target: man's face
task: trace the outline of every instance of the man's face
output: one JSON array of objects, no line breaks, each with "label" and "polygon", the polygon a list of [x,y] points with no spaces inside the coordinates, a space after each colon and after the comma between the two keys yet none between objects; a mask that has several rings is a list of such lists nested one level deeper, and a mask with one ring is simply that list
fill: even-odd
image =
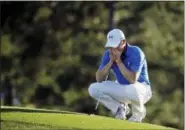
[{"label": "man's face", "polygon": [[114,49],[119,51],[122,52],[123,52],[126,44],[126,41],[124,40],[122,40],[117,48],[110,48],[110,50],[114,50]]},{"label": "man's face", "polygon": [[119,45],[116,49],[120,51],[123,51],[125,47],[126,43],[126,41],[124,40],[122,40]]}]

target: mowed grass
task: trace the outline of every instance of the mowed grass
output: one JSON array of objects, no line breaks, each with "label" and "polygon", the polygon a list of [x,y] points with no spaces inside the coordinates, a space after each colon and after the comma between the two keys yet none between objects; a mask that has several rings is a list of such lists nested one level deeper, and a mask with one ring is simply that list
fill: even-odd
[{"label": "mowed grass", "polygon": [[27,129],[39,130],[52,129],[68,129],[89,130],[104,130],[102,129],[111,130],[169,130],[173,128],[162,127],[164,126],[155,125],[144,123],[137,123],[126,121],[119,120],[112,118],[100,116],[83,114],[77,113],[72,113],[64,111],[42,110],[44,109],[29,109],[25,108],[9,107],[1,107],[1,128],[2,130]]}]

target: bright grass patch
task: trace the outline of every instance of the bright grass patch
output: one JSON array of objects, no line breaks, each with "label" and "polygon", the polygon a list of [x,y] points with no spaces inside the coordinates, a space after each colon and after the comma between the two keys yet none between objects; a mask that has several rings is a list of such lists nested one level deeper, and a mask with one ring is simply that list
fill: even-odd
[{"label": "bright grass patch", "polygon": [[[41,109],[36,109],[18,108],[13,109],[13,107],[9,108],[10,107],[1,107],[1,129],[4,130],[13,130],[30,129],[37,130],[37,129],[41,130],[50,129],[54,129],[56,130],[63,129],[94,130],[98,129],[99,130],[151,130],[168,130],[173,128],[162,127],[164,126],[155,125],[146,123],[137,123],[126,121],[119,120],[112,118],[100,116],[92,115],[91,116],[86,114],[75,113],[59,111],[52,111]],[[15,109],[17,110],[16,112]]]}]

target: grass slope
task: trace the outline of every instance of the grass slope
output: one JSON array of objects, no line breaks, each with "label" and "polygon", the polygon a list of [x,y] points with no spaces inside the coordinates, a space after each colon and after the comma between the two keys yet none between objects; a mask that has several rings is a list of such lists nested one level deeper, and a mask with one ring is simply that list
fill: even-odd
[{"label": "grass slope", "polygon": [[89,129],[94,130],[96,129],[101,130],[105,129],[114,130],[169,130],[173,128],[169,128],[161,126],[144,123],[136,123],[127,121],[117,120],[113,118],[104,117],[102,116],[90,115],[78,113],[63,111],[50,110],[40,109],[25,108],[17,107],[11,107],[1,106],[1,128],[2,130],[27,129],[39,130],[52,129],[66,129],[91,130]]}]

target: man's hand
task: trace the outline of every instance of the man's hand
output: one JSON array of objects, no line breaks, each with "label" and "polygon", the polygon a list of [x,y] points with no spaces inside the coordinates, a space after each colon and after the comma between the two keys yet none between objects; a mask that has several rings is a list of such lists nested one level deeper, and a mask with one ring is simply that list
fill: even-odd
[{"label": "man's hand", "polygon": [[115,56],[113,54],[111,49],[108,51],[110,51],[109,58],[110,56],[110,60],[100,71],[99,69],[96,73],[96,78],[97,82],[101,82],[105,80],[107,75],[109,72],[112,66],[115,61]]},{"label": "man's hand", "polygon": [[113,55],[117,64],[120,63],[121,63],[121,51],[117,50],[118,49],[113,49],[112,53],[113,51]]},{"label": "man's hand", "polygon": [[116,59],[116,58],[113,52],[115,50],[112,48],[110,48],[110,52],[109,57],[110,55],[110,61],[113,63]]}]

